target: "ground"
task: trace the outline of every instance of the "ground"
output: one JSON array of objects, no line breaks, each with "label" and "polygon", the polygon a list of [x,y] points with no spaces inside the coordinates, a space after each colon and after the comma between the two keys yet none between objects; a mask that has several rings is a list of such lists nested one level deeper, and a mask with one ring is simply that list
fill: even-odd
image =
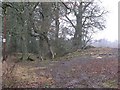
[{"label": "ground", "polygon": [[118,53],[117,49],[107,48],[90,48],[92,49],[87,49],[83,51],[79,50],[73,53],[69,53],[69,54],[51,61],[52,60],[39,61],[41,60],[16,62],[16,57],[12,56],[9,56],[8,60],[5,62],[3,62],[3,85],[4,89],[6,87],[13,88],[11,87],[20,88],[42,88],[40,87],[47,88],[75,88],[117,88],[118,86]]}]

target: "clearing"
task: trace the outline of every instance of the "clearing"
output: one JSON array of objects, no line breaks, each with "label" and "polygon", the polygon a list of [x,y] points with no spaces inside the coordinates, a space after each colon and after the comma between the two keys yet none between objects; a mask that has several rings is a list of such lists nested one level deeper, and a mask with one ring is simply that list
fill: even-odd
[{"label": "clearing", "polygon": [[8,60],[7,61],[3,63],[3,88],[8,88],[6,87],[13,88],[64,88],[66,87],[73,88],[117,88],[118,86],[118,51],[117,49],[107,48],[91,48],[83,51],[79,50],[73,53],[69,53],[69,54],[51,61],[49,60],[42,61],[38,60],[32,61],[25,61],[14,63],[17,61],[16,60],[15,56],[9,56]]}]

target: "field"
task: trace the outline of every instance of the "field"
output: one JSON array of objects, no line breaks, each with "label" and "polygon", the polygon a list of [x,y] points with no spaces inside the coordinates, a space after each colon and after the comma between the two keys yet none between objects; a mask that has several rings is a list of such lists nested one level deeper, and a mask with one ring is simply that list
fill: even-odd
[{"label": "field", "polygon": [[41,61],[36,59],[35,61],[28,61],[16,62],[17,60],[15,55],[9,56],[6,62],[3,62],[3,88],[49,88],[117,88],[118,86],[118,50],[114,48],[91,48],[83,51],[79,50],[75,51],[77,52],[70,53],[62,57],[56,58],[53,60],[49,60]]}]

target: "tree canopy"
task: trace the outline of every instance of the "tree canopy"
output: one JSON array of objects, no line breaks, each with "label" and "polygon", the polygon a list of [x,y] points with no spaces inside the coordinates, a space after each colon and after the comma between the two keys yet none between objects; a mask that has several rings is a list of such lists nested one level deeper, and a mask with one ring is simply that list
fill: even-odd
[{"label": "tree canopy", "polygon": [[[2,6],[3,18],[5,17],[6,17],[6,45],[6,49],[5,51],[8,55],[12,53],[22,53],[21,58],[22,60],[26,60],[30,57],[30,53],[34,54],[39,58],[42,60],[50,58],[55,58],[55,57],[64,55],[70,52],[72,52],[78,49],[84,49],[92,39],[92,34],[100,30],[104,30],[105,26],[105,16],[107,12],[105,9],[96,2],[92,1],[88,2],[81,2],[76,1],[72,2],[2,2]],[[5,28],[3,28],[3,34],[5,34]],[[5,22],[4,18],[2,21],[3,23]]]}]

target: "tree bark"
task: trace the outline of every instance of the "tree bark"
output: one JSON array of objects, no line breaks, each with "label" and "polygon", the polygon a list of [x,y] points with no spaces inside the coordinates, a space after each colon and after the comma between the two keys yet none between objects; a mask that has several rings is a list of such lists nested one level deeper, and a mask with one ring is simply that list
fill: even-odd
[{"label": "tree bark", "polygon": [[59,3],[57,1],[56,5],[55,14],[55,24],[56,30],[55,37],[56,41],[58,39],[59,31],[59,23],[60,25],[59,18]]},{"label": "tree bark", "polygon": [[80,2],[80,5],[78,7],[78,14],[76,16],[77,23],[75,28],[75,32],[73,42],[75,49],[83,48],[82,47],[82,2]]},{"label": "tree bark", "polygon": [[[48,32],[50,28],[51,23],[50,22],[50,15],[51,7],[51,3],[47,2],[43,2],[42,4],[41,2],[42,12],[43,16],[44,14],[44,18],[42,19],[41,32],[40,30],[39,35],[41,35],[42,36],[44,40],[43,39],[41,43],[41,39],[39,43],[44,44],[42,43],[46,42],[48,46],[48,50],[51,55],[51,59],[52,58],[54,57],[53,52],[51,46],[49,42],[49,40],[47,36]],[[43,47],[41,52],[43,52],[44,48]],[[40,49],[40,48],[39,47],[39,49]]]}]

